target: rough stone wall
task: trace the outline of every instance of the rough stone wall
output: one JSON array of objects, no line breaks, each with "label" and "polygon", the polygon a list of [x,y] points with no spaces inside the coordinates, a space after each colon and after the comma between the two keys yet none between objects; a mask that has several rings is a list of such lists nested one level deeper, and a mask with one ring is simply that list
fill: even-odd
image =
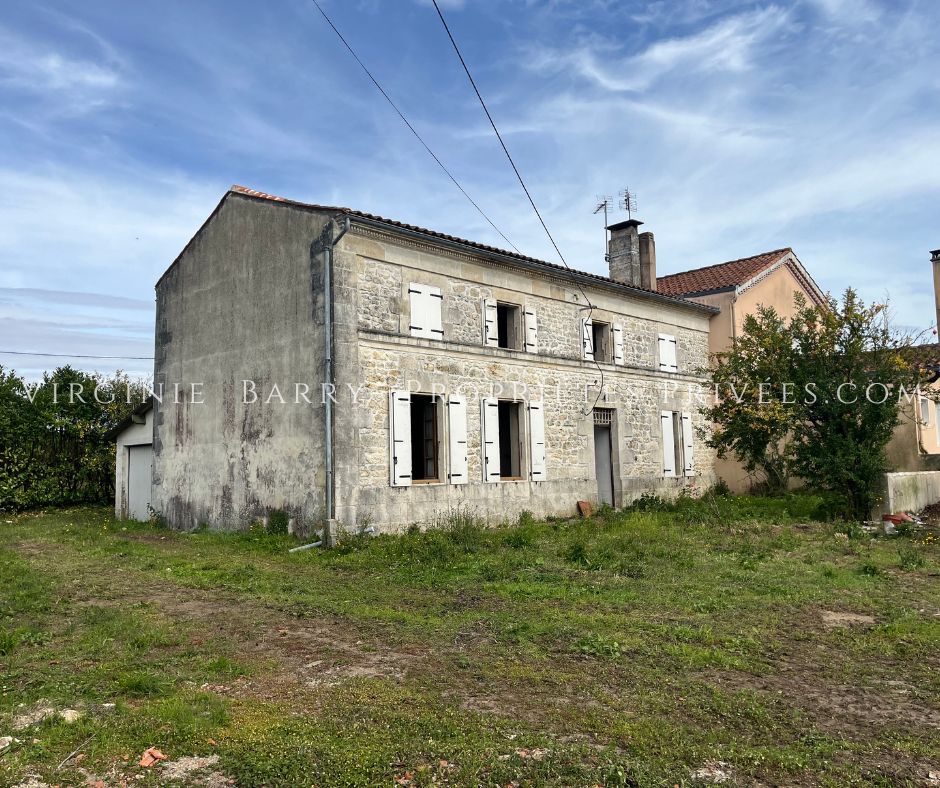
[{"label": "rough stone wall", "polygon": [[[572,284],[435,251],[419,244],[400,243],[353,229],[336,255],[337,276],[345,279],[355,299],[355,334],[347,337],[349,353],[337,361],[338,381],[356,390],[356,402],[340,388],[347,401],[338,405],[337,435],[353,435],[356,442],[337,447],[337,478],[344,480],[338,495],[337,519],[348,527],[369,523],[381,529],[398,529],[415,522],[430,526],[452,508],[465,505],[491,521],[510,520],[526,509],[539,516],[572,513],[577,499],[597,500],[591,407],[597,395],[598,368],[581,360],[579,325],[584,299]],[[663,478],[660,411],[697,411],[700,380],[688,372],[707,363],[708,314],[592,290],[588,294],[595,304],[594,319],[624,324],[626,367],[604,364],[604,397],[597,406],[615,409],[615,497],[620,505],[648,490],[674,496],[682,489],[702,489],[713,482],[713,455],[695,435],[696,477]],[[469,484],[425,484],[399,488],[389,485],[389,391],[398,389],[467,396]],[[548,477],[546,482],[512,481],[483,483],[479,400],[485,396],[544,402]],[[538,321],[539,353],[482,347],[482,298],[493,298],[535,307]],[[410,303],[406,293],[410,281],[442,288],[444,342],[409,337]],[[680,375],[658,372],[657,337],[661,331],[678,337]],[[447,424],[441,420],[441,452],[446,464]],[[402,271],[398,281],[389,268]],[[704,426],[696,412],[695,427]],[[397,301],[390,290],[399,286]]]},{"label": "rough stone wall", "polygon": [[[155,384],[165,386],[163,401],[154,403],[154,507],[172,527],[187,529],[204,522],[220,528],[238,528],[278,507],[288,510],[298,527],[311,525],[323,516],[323,410],[319,389],[323,368],[322,289],[319,270],[311,265],[310,243],[319,236],[326,216],[285,205],[230,194],[157,285]],[[254,381],[259,401],[244,404],[242,380]],[[310,405],[297,397],[296,382],[309,387]],[[287,404],[272,396],[274,383]],[[202,384],[195,397],[189,386]],[[181,389],[178,399],[173,390],[177,383]]]}]

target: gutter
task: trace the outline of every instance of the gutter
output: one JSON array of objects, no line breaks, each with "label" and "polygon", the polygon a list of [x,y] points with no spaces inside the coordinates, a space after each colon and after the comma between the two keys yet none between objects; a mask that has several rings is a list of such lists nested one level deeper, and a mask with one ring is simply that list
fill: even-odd
[{"label": "gutter", "polygon": [[525,260],[509,255],[504,255],[494,251],[482,250],[473,246],[378,220],[353,214],[347,216],[347,223],[352,219],[355,223],[400,235],[475,256],[500,262],[511,266],[570,281],[575,280],[587,286],[611,290],[633,296],[709,314],[715,314],[719,312],[717,308],[649,290],[642,289],[593,276],[574,270],[532,260]]}]

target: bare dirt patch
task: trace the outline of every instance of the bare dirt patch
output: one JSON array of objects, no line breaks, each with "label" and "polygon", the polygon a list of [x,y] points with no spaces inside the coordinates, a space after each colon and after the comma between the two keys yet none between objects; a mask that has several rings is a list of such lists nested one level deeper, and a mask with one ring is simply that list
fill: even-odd
[{"label": "bare dirt patch", "polygon": [[823,625],[829,628],[843,628],[858,625],[866,626],[876,624],[875,618],[868,615],[846,612],[841,612],[824,610],[820,613]]}]

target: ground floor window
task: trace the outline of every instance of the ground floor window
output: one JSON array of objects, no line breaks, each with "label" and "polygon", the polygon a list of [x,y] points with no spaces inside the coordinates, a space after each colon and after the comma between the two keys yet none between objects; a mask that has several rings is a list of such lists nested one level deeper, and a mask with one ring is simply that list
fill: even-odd
[{"label": "ground floor window", "polygon": [[663,472],[665,477],[686,476],[695,476],[693,459],[694,449],[694,432],[690,413],[684,412],[661,411],[661,417]]},{"label": "ground floor window", "polygon": [[437,398],[431,395],[411,394],[411,405],[410,433],[412,460],[412,482],[421,482],[438,481],[440,477],[439,448],[439,425]]},{"label": "ground floor window", "polygon": [[521,426],[523,422],[522,411],[523,403],[519,402],[500,400],[498,404],[499,438],[500,478],[504,480],[522,479],[521,455],[521,439],[522,435]]}]

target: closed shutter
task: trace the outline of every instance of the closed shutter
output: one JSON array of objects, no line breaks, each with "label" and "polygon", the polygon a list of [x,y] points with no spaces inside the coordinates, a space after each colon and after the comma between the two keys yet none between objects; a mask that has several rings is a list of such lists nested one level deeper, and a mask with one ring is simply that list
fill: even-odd
[{"label": "closed shutter", "polygon": [[390,395],[390,452],[391,486],[410,486],[412,479],[411,415],[410,393],[406,391],[393,391]]},{"label": "closed shutter", "polygon": [[533,307],[526,306],[524,310],[524,323],[525,351],[532,353],[538,353],[537,322],[536,314]]},{"label": "closed shutter", "polygon": [[593,321],[589,318],[581,318],[582,359],[586,360],[594,360],[593,335]]},{"label": "closed shutter", "polygon": [[410,315],[410,334],[414,337],[424,337],[426,333],[425,295],[426,291],[423,285],[412,283],[409,285]]},{"label": "closed shutter", "polygon": [[659,370],[666,371],[677,372],[677,341],[674,336],[666,334],[659,334]]},{"label": "closed shutter", "polygon": [[536,481],[544,481],[547,477],[547,469],[545,443],[544,406],[542,402],[531,402],[528,407],[529,416],[530,456],[531,480]]},{"label": "closed shutter", "polygon": [[625,364],[624,341],[622,324],[614,323],[612,328],[613,340],[613,360],[615,364],[623,366]]},{"label": "closed shutter", "polygon": [[426,316],[426,337],[432,339],[443,340],[444,334],[442,320],[442,314],[443,296],[441,290],[435,287],[426,287],[425,306]]},{"label": "closed shutter", "polygon": [[448,478],[451,484],[466,484],[468,480],[467,435],[467,402],[465,397],[458,395],[450,395],[447,401],[448,411],[449,461]]},{"label": "closed shutter", "polygon": [[410,336],[432,339],[443,339],[442,312],[443,297],[440,288],[415,283],[411,283],[409,287],[410,305]]},{"label": "closed shutter", "polygon": [[663,470],[664,476],[668,477],[672,477],[676,476],[675,460],[675,440],[673,422],[673,414],[669,411],[661,411],[661,418],[662,448]]},{"label": "closed shutter", "polygon": [[497,303],[495,299],[485,298],[482,303],[483,331],[483,346],[498,347],[497,307]]},{"label": "closed shutter", "polygon": [[683,447],[684,476],[695,476],[694,465],[693,425],[690,412],[683,412],[681,416]]},{"label": "closed shutter", "polygon": [[499,433],[498,402],[496,398],[482,398],[481,403],[481,436],[483,467],[483,477],[485,482],[498,482],[500,478]]}]

